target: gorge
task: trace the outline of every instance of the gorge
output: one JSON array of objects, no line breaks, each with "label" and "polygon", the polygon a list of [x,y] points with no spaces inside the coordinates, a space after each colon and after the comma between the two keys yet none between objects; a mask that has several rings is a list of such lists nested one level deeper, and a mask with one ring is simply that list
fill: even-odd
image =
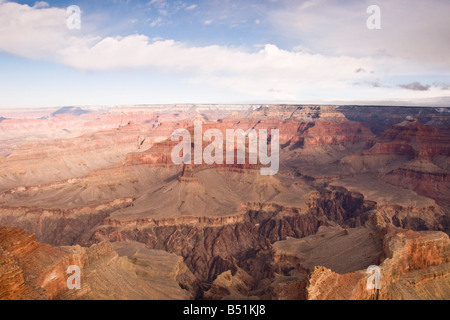
[{"label": "gorge", "polygon": [[[44,109],[27,114],[22,111],[8,110],[1,114],[0,137],[0,299],[282,299],[450,299],[450,130],[450,109],[352,106],[263,105],[151,105],[147,106],[123,106],[107,109],[92,108]],[[211,130],[226,136],[227,130],[279,131],[279,170],[273,175],[260,174],[266,164],[250,162],[250,142],[245,142],[245,161],[238,161],[237,144],[233,145],[235,161],[227,158],[227,141],[222,140],[215,153],[222,161],[211,162],[173,163],[171,154],[179,142],[171,139],[176,129],[193,135],[195,122],[200,123],[204,131]],[[82,285],[81,290],[68,290],[66,269],[70,264],[81,267]],[[381,287],[378,293],[366,288],[367,268],[375,264],[381,269]],[[182,146],[195,155],[194,142]],[[274,150],[269,136],[266,150]],[[200,152],[209,146],[204,143]]]}]

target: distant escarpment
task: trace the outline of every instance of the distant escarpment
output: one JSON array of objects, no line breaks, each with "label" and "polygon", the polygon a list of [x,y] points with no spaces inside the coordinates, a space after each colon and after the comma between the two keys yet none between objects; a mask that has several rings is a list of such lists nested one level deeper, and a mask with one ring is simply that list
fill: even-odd
[{"label": "distant escarpment", "polygon": [[412,118],[408,118],[380,134],[374,139],[372,147],[360,153],[351,154],[339,160],[340,167],[351,172],[365,173],[372,172],[376,173],[379,179],[390,184],[414,191],[418,194],[435,200],[438,204],[446,208],[450,208],[449,196],[450,186],[448,172],[449,167],[448,160],[450,156],[450,136],[441,132],[435,127],[424,125]]},{"label": "distant escarpment", "polygon": [[390,128],[394,125],[403,121],[407,117],[412,119],[416,119],[421,123],[437,127],[441,132],[450,133],[449,131],[450,125],[448,108],[410,107],[402,107],[370,106],[341,106],[336,109],[342,112],[348,120],[360,122],[366,127],[370,129],[373,133],[378,134]]}]

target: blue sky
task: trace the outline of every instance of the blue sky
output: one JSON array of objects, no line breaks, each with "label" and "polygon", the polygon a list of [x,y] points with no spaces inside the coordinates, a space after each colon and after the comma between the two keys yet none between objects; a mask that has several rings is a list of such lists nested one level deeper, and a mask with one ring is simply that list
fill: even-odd
[{"label": "blue sky", "polygon": [[[447,39],[450,29],[447,14],[450,10],[450,2],[445,0],[420,1],[416,0],[347,1],[337,0],[212,0],[208,1],[170,0],[32,1],[0,1],[0,108],[88,105],[110,106],[128,104],[189,103],[303,103],[423,105],[450,106],[450,43]],[[69,30],[65,22],[68,17],[66,7],[77,4],[81,9],[81,30]],[[366,22],[370,15],[366,10],[371,3],[380,6],[381,30],[368,30]]]}]

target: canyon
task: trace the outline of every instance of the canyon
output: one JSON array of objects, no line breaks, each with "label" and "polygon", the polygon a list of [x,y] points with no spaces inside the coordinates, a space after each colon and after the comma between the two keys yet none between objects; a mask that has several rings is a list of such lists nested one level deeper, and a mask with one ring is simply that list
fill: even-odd
[{"label": "canyon", "polygon": [[[170,299],[261,299],[266,300],[321,299],[450,299],[450,108],[350,106],[278,105],[150,105],[142,106],[45,108],[32,110],[0,110],[0,299]],[[226,136],[226,130],[278,130],[279,148],[279,170],[273,175],[261,175],[262,164],[249,162],[249,144],[245,145],[245,161],[228,161],[223,140],[223,161],[219,164],[202,161],[174,164],[170,153],[179,142],[171,139],[174,130],[183,129],[194,138],[194,122],[201,123],[203,130],[214,129]],[[66,268],[74,264],[81,268],[81,290],[68,290]],[[377,265],[381,272],[381,287],[377,290],[367,290],[367,267]]]}]

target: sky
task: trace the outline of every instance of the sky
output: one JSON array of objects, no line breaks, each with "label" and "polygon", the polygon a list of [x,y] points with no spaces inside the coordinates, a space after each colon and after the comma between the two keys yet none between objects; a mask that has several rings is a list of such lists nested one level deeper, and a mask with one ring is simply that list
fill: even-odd
[{"label": "sky", "polygon": [[[240,104],[253,103],[411,105],[436,106],[450,106],[450,0],[270,0],[124,0],[14,1],[0,0],[0,108],[19,108],[73,106],[114,106],[119,105],[193,103]],[[66,9],[73,5],[80,7],[80,26],[74,29],[74,12]],[[379,7],[379,13],[368,9],[372,5]],[[377,24],[379,28],[368,27]]]}]

